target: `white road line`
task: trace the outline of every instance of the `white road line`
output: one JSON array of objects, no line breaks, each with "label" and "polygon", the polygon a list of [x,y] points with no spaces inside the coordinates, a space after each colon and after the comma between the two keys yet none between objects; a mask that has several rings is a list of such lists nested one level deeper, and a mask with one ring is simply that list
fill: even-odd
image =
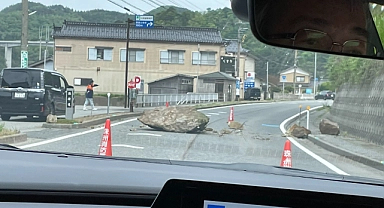
[{"label": "white road line", "polygon": [[[197,111],[206,111],[215,110],[219,109],[228,108],[232,107],[232,105],[228,106],[224,106],[211,108],[204,109],[200,109]],[[245,104],[233,105],[233,107],[238,107],[253,105],[259,105],[270,104],[274,104],[272,103],[251,103],[249,104]]]},{"label": "white road line", "polygon": [[221,115],[218,113],[209,113],[207,114],[214,115]]},{"label": "white road line", "polygon": [[[39,146],[55,142],[59,141],[64,140],[78,136],[79,136],[94,132],[104,129],[104,127],[101,127],[86,131],[68,135],[52,139],[45,140],[40,142],[20,146],[17,148],[24,149]],[[112,123],[111,126],[114,126],[130,122],[137,120],[136,118],[128,120],[127,120],[115,123]]]},{"label": "white road line", "polygon": [[207,115],[205,116],[211,117],[213,115]]},{"label": "white road line", "polygon": [[[144,147],[135,146],[122,144],[112,144],[112,147],[124,147],[136,149],[144,149]],[[100,146],[99,144],[98,146]]]},{"label": "white road line", "polygon": [[225,114],[230,112],[218,112],[221,114]]},{"label": "white road line", "polygon": [[160,137],[163,136],[158,134],[144,133],[127,133],[127,135],[132,136],[151,136]]},{"label": "white road line", "polygon": [[[299,143],[293,138],[289,137],[287,137],[288,140],[297,147],[315,159],[330,169],[339,174],[344,175],[349,175],[349,174],[336,167],[336,166],[332,164],[326,160],[322,158],[303,146]],[[285,135],[286,131],[285,126],[287,122],[293,119],[301,113],[299,113],[283,121],[280,125],[280,129]],[[311,109],[312,110],[314,110],[322,107],[323,106],[319,106]],[[302,112],[302,114],[306,113],[307,110],[306,110]]]}]

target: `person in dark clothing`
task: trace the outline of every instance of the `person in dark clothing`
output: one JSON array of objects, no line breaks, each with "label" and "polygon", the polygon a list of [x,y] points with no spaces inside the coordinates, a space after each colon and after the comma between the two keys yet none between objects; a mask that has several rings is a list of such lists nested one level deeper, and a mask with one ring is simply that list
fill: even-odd
[{"label": "person in dark clothing", "polygon": [[97,108],[95,108],[93,100],[93,92],[94,94],[93,88],[98,86],[100,86],[96,84],[95,85],[93,80],[91,80],[87,87],[85,95],[85,101],[84,105],[83,110],[87,110],[87,105],[90,104],[92,108],[92,110],[97,110]]}]

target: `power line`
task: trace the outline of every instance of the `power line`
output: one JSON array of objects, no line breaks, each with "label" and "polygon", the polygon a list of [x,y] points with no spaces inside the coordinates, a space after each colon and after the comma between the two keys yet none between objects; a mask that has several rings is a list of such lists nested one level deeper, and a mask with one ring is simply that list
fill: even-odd
[{"label": "power line", "polygon": [[182,6],[173,0],[167,0],[177,6],[182,7],[184,6]]},{"label": "power line", "polygon": [[154,2],[150,3],[146,0],[141,0],[154,8],[155,8],[157,7],[152,4]]},{"label": "power line", "polygon": [[145,11],[129,3],[124,0],[120,0],[123,2],[136,9],[143,12],[143,13],[147,13]]},{"label": "power line", "polygon": [[185,2],[194,7],[201,11],[202,11],[204,10],[200,8],[188,0],[184,0]]}]

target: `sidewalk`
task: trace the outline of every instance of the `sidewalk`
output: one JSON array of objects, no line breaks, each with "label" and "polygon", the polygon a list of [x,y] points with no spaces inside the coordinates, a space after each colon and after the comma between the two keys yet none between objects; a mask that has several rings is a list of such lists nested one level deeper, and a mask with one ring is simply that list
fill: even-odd
[{"label": "sidewalk", "polygon": [[[329,114],[328,109],[323,110],[319,111],[314,110],[310,115],[310,121],[309,128],[312,133],[311,137],[307,139],[309,139],[316,144],[326,149],[335,153],[349,158],[356,161],[383,171],[384,171],[384,146],[377,144],[371,143],[361,138],[354,137],[341,129],[339,130],[341,131],[339,136],[328,135],[324,135],[320,133],[319,126],[320,122],[322,118],[326,118]],[[302,125],[306,123],[306,115],[301,121]]]}]

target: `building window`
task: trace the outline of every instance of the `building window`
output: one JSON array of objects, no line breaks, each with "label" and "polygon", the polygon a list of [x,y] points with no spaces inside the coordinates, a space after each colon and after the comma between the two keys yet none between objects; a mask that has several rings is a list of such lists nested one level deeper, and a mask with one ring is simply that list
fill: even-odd
[{"label": "building window", "polygon": [[200,65],[198,64],[205,65],[216,65],[216,52],[200,52],[200,56],[199,57],[199,52],[192,52],[192,64],[195,65]]},{"label": "building window", "polygon": [[71,47],[57,46],[55,48],[55,52],[56,51],[71,52]]},{"label": "building window", "polygon": [[99,47],[95,48],[88,48],[88,60],[99,60],[112,61],[112,49],[110,48],[104,48]]},{"label": "building window", "polygon": [[305,77],[303,76],[297,76],[296,78],[296,82],[305,82]]},{"label": "building window", "polygon": [[160,51],[160,63],[166,64],[164,63],[171,64],[184,64],[184,53],[186,52],[182,51],[173,50],[170,50],[166,51]]},{"label": "building window", "polygon": [[[144,50],[140,49],[129,49],[129,56],[128,58],[129,62],[144,62]],[[125,62],[126,60],[126,49],[121,49],[120,52],[120,60],[121,62]]]},{"label": "building window", "polygon": [[192,84],[192,80],[190,79],[182,79],[181,82],[181,84]]}]

